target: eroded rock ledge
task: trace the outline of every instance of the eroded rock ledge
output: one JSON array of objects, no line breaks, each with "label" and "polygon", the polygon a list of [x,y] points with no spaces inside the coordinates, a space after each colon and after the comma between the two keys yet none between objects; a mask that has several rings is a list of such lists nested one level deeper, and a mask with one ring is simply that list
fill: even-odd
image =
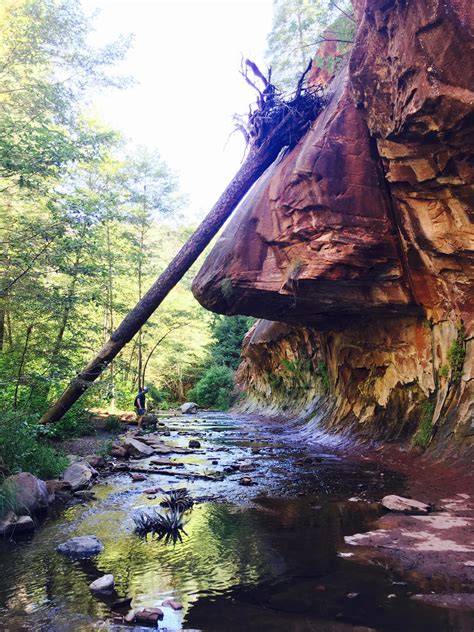
[{"label": "eroded rock ledge", "polygon": [[268,170],[248,195],[199,272],[192,287],[197,298],[207,308],[225,314],[248,314],[285,324],[262,322],[247,337],[238,380],[247,394],[247,405],[276,405],[299,410],[325,402],[323,421],[328,427],[353,427],[373,437],[408,437],[417,432],[421,442],[467,449],[474,443],[472,388],[473,231],[474,59],[472,48],[474,9],[469,0],[428,0],[422,3],[406,3],[399,0],[357,0],[358,32],[349,63],[331,85],[329,104],[294,150]]}]

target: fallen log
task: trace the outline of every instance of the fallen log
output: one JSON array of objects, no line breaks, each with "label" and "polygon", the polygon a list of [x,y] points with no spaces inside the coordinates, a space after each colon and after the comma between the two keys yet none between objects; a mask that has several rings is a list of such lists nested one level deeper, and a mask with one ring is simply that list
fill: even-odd
[{"label": "fallen log", "polygon": [[[69,385],[53,406],[42,417],[39,422],[44,424],[58,421],[84,393],[109,365],[121,350],[139,331],[204,250],[226,221],[251,187],[276,159],[284,148],[291,148],[296,145],[323,107],[324,101],[322,96],[309,90],[303,90],[303,81],[311,66],[307,67],[298,84],[296,92],[290,99],[284,99],[269,80],[263,79],[264,90],[260,91],[248,78],[246,69],[243,73],[246,79],[259,93],[257,107],[249,115],[245,133],[248,143],[247,157],[237,173],[220,197],[208,215],[144,296],[128,314],[103,347]],[[262,79],[261,71],[256,72],[252,63],[246,60],[247,68],[253,71],[257,78]]]}]

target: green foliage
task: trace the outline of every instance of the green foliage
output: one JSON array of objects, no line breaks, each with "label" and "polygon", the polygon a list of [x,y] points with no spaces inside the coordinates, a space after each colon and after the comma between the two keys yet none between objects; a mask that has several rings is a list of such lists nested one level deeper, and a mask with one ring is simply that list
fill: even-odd
[{"label": "green foliage", "polygon": [[435,406],[434,402],[427,401],[421,406],[421,411],[418,428],[413,438],[413,444],[417,447],[424,449],[426,449],[431,439],[432,433],[432,422]]},{"label": "green foliage", "polygon": [[444,378],[448,377],[449,373],[449,367],[448,365],[444,365],[440,367],[439,372],[439,376]]},{"label": "green foliage", "polygon": [[330,391],[331,385],[329,374],[326,364],[322,361],[321,360],[318,364],[318,373],[325,391],[328,392]]},{"label": "green foliage", "polygon": [[27,471],[43,479],[58,477],[68,465],[67,459],[51,446],[47,442],[43,432],[44,428],[38,425],[35,419],[19,412],[17,414],[3,417],[0,426],[0,461],[12,472]]},{"label": "green foliage", "polygon": [[111,452],[112,448],[113,440],[109,440],[104,442],[103,442],[96,451],[97,454],[105,458],[109,456]]},{"label": "green foliage", "polygon": [[47,436],[52,439],[61,440],[91,435],[95,433],[95,429],[91,421],[92,414],[83,409],[81,405],[76,405],[67,412],[58,422],[47,427]]},{"label": "green foliage", "polygon": [[448,352],[448,359],[451,370],[451,381],[456,384],[460,382],[463,374],[463,368],[466,354],[465,341],[465,329],[463,324],[458,331],[457,337],[453,342]]},{"label": "green foliage", "polygon": [[215,341],[210,347],[211,360],[214,364],[226,366],[236,370],[240,362],[240,355],[244,336],[255,321],[255,319],[245,316],[216,316],[212,326],[212,333]]},{"label": "green foliage", "polygon": [[150,385],[148,395],[156,407],[161,408],[168,405],[171,399],[171,394],[168,390],[162,389],[158,389],[155,385]]},{"label": "green foliage", "polygon": [[349,50],[354,31],[354,22],[349,16],[353,14],[351,4],[344,0],[337,3],[338,8],[329,0],[275,0],[273,6],[273,22],[271,31],[267,39],[267,60],[272,69],[272,80],[280,88],[287,91],[294,90],[298,80],[308,64],[309,60],[313,58],[318,47],[324,39],[337,40],[337,52],[335,56],[317,59],[316,64],[334,73],[342,64]]},{"label": "green foliage", "polygon": [[234,385],[234,375],[232,369],[225,366],[213,365],[207,369],[197,383],[188,393],[188,399],[195,402],[200,406],[208,408],[212,408],[227,409],[230,404],[231,396]]},{"label": "green foliage", "polygon": [[120,432],[121,428],[122,430],[122,425],[120,420],[118,416],[113,415],[109,415],[106,419],[104,426],[105,430],[109,432],[116,433]]}]

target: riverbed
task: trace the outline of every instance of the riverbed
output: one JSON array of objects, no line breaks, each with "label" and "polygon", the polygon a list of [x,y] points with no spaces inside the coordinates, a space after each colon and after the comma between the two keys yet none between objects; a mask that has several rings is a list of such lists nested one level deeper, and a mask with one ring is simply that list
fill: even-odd
[{"label": "riverbed", "polygon": [[[403,494],[407,483],[403,476],[374,462],[365,462],[342,455],[324,434],[310,446],[299,437],[297,428],[280,422],[214,412],[192,416],[161,416],[163,438],[171,448],[186,448],[191,438],[200,441],[200,447],[187,454],[170,454],[173,465],[165,468],[179,474],[147,474],[144,481],[132,482],[129,472],[111,474],[92,487],[97,499],[71,506],[46,519],[31,539],[4,541],[0,544],[0,630],[11,631],[128,630],[132,628],[112,623],[111,602],[130,596],[133,608],[160,607],[165,615],[158,629],[162,631],[199,630],[203,632],[293,632],[377,630],[382,631],[473,631],[474,621],[469,611],[428,606],[410,598],[416,593],[436,588],[431,577],[415,579],[375,556],[362,561],[344,545],[344,536],[370,530],[371,522],[380,515],[379,500],[388,493]],[[171,544],[135,535],[132,515],[141,508],[159,505],[162,494],[146,491],[158,487],[166,491],[186,486],[196,503],[186,515],[184,541]],[[70,560],[55,553],[56,546],[75,535],[95,535],[104,542],[104,552],[91,560]],[[102,574],[114,574],[116,594],[102,599],[92,595],[88,585]],[[182,603],[179,611],[161,604],[169,599]],[[135,463],[146,470],[151,459],[142,459]],[[240,485],[242,477],[251,477],[251,485]],[[243,473],[236,469],[244,463],[249,471]],[[209,478],[192,478],[193,473]]]}]

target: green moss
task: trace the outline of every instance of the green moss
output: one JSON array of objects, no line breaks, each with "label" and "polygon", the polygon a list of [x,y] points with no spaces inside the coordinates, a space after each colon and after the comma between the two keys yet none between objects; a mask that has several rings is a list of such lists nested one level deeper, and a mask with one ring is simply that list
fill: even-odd
[{"label": "green moss", "polygon": [[233,292],[233,288],[232,283],[230,278],[225,278],[220,282],[220,287],[222,295],[226,298],[230,298],[231,297]]},{"label": "green moss", "polygon": [[433,427],[432,423],[435,406],[434,402],[427,401],[422,405],[418,428],[413,438],[413,444],[417,447],[424,449],[426,449],[431,439]]},{"label": "green moss", "polygon": [[442,365],[439,371],[439,376],[444,378],[448,377],[449,373],[449,369],[448,365]]},{"label": "green moss", "polygon": [[448,359],[451,371],[451,381],[456,384],[460,382],[463,374],[463,368],[466,354],[465,341],[465,329],[463,325],[460,326],[456,339],[453,342],[448,352]]},{"label": "green moss", "polygon": [[328,370],[326,364],[322,361],[320,361],[318,365],[318,373],[322,383],[324,390],[326,393],[330,391],[331,384]]}]

